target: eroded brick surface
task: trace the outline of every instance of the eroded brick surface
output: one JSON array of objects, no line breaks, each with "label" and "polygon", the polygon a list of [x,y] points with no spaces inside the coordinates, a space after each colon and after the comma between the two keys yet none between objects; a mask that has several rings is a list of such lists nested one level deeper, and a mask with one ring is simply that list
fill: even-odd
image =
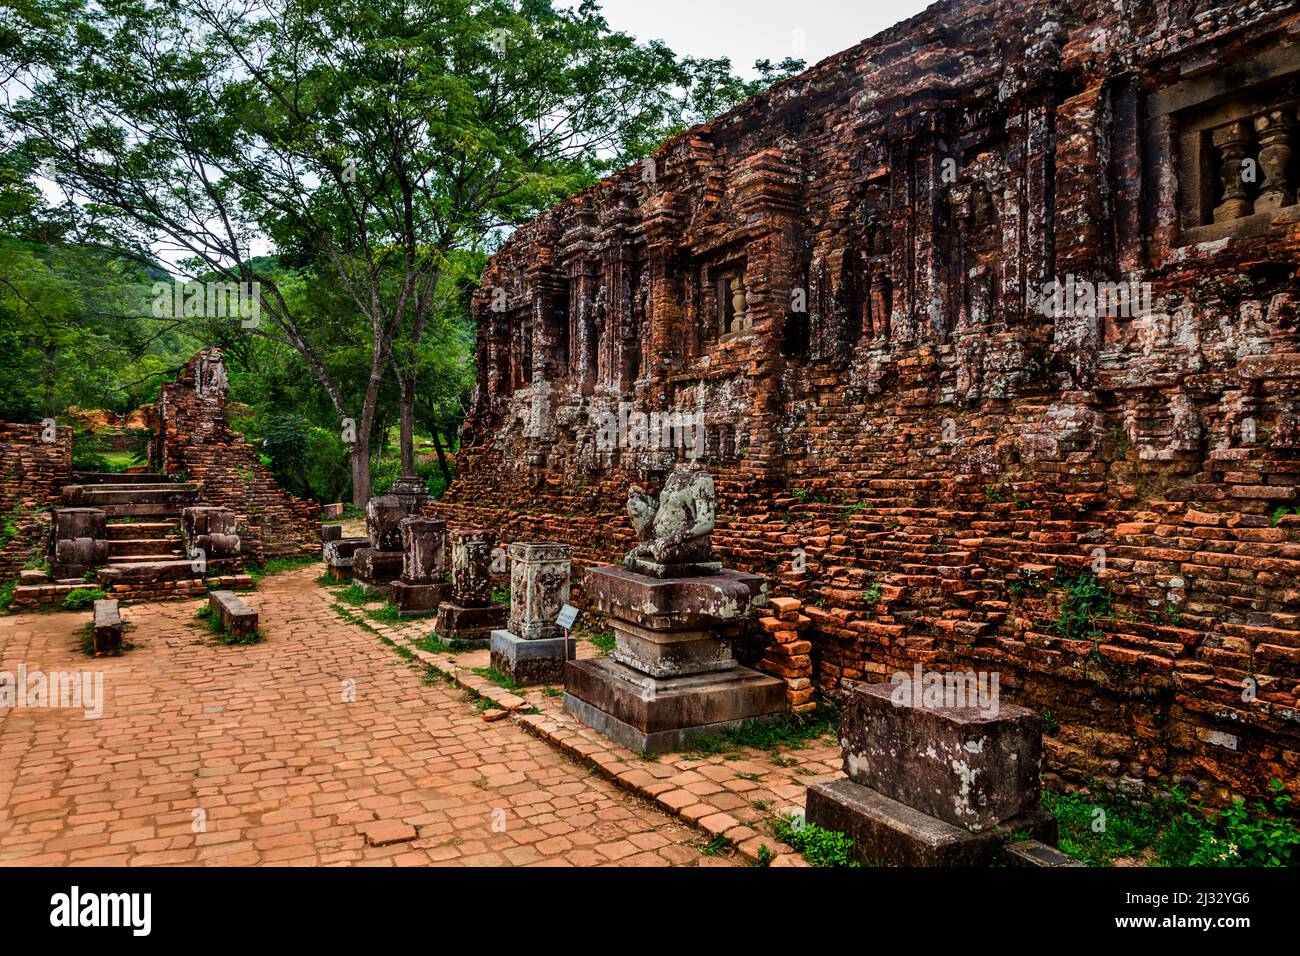
[{"label": "eroded brick surface", "polygon": [[[0,864],[187,864],[528,865],[691,865],[698,862],[701,835],[600,779],[507,720],[489,723],[446,684],[423,685],[420,674],[365,630],[338,619],[312,568],[266,579],[249,601],[262,615],[266,644],[229,648],[212,644],[192,620],[197,601],[129,608],[127,641],[138,645],[122,657],[94,660],[76,650],[82,614],[22,615],[0,619],[0,671],[15,671],[20,662],[45,671],[103,669],[107,705],[97,721],[67,710],[18,709],[0,712]],[[355,680],[355,703],[343,703],[344,680]],[[196,809],[205,814],[204,832],[195,832]]]},{"label": "eroded brick surface", "polygon": [[[503,541],[554,540],[573,544],[575,565],[617,560],[636,540],[621,505],[633,482],[657,492],[674,464],[698,454],[718,481],[717,557],[803,600],[816,683],[830,693],[913,666],[1001,672],[1003,693],[1052,717],[1044,744],[1047,773],[1124,784],[1196,782],[1209,800],[1264,790],[1270,776],[1299,791],[1300,517],[1270,517],[1300,502],[1300,355],[1294,274],[1300,242],[1293,167],[1238,190],[1232,175],[1249,151],[1292,134],[1299,20],[1293,3],[950,3],[935,6],[666,145],[649,161],[618,174],[522,227],[488,265],[477,301],[479,379],[451,492],[434,510],[451,525],[497,528]],[[1092,633],[1061,632],[1058,577],[1092,573],[1115,594],[1114,613]],[[1049,281],[1125,284],[1131,301],[1097,311],[1046,301]],[[652,414],[671,415],[667,447],[648,441]],[[1243,61],[1258,64],[1252,80],[1222,72]]]}]

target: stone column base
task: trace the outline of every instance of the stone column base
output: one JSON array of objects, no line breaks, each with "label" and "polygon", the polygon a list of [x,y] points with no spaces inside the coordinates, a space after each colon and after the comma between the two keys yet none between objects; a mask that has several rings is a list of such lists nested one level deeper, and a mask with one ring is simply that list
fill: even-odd
[{"label": "stone column base", "polygon": [[399,551],[382,551],[371,548],[363,548],[356,551],[354,556],[353,571],[354,577],[369,597],[387,597],[389,590],[389,585],[400,578],[403,568],[403,554]]},{"label": "stone column base", "polygon": [[576,639],[563,637],[526,640],[506,630],[493,630],[490,637],[491,657],[491,666],[521,686],[559,682],[563,679],[565,662],[576,656]]},{"label": "stone column base", "polygon": [[854,857],[863,866],[987,866],[1000,857],[1003,845],[1011,841],[1016,833],[1028,832],[1045,843],[1054,844],[1057,836],[1054,818],[1042,811],[1036,810],[975,833],[929,815],[890,798],[871,788],[844,779],[814,785],[807,792],[806,821],[826,829],[842,832],[852,840]]},{"label": "stone column base", "polygon": [[785,683],[739,665],[726,670],[662,678],[654,677],[605,657],[567,663],[565,670],[564,711],[633,751],[659,753],[681,749],[694,739],[730,729],[748,721],[773,719],[784,710]]},{"label": "stone column base", "polygon": [[501,604],[477,607],[466,607],[445,601],[439,605],[434,631],[439,638],[445,641],[466,641],[488,643],[493,631],[505,628],[509,609]]},{"label": "stone column base", "polygon": [[450,585],[443,583],[430,583],[414,584],[399,580],[392,583],[389,588],[390,600],[399,610],[400,616],[416,616],[434,612],[450,593]]}]

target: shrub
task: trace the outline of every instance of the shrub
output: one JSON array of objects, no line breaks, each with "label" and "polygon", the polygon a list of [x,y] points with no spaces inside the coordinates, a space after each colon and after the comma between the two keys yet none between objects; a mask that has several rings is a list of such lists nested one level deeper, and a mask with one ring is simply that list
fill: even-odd
[{"label": "shrub", "polygon": [[803,822],[790,815],[783,815],[777,819],[773,826],[774,836],[800,853],[814,866],[855,868],[860,864],[852,857],[853,841],[842,832],[828,830],[817,825]]},{"label": "shrub", "polygon": [[1050,625],[1052,630],[1064,637],[1075,640],[1095,639],[1103,635],[1097,622],[1112,615],[1113,594],[1098,580],[1095,574],[1088,573],[1058,581],[1056,586],[1063,591],[1058,619]]},{"label": "shrub", "polygon": [[92,608],[95,601],[106,598],[106,592],[100,588],[76,588],[67,594],[62,603],[63,610],[76,611]]}]

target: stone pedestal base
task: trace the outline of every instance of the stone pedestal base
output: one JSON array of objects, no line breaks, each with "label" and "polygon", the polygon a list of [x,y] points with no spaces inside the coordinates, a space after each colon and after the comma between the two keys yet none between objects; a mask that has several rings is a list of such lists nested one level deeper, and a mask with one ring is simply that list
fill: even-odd
[{"label": "stone pedestal base", "polygon": [[565,669],[564,711],[633,751],[659,753],[681,749],[693,739],[714,734],[752,720],[770,719],[783,712],[785,687],[781,681],[737,665],[725,670],[662,678],[655,677],[613,660],[601,658],[570,662]]},{"label": "stone pedestal base", "polygon": [[465,607],[449,602],[444,602],[439,605],[434,631],[443,641],[474,641],[489,642],[493,630],[504,629],[508,615],[508,608],[502,605],[494,605],[475,607]]},{"label": "stone pedestal base", "polygon": [[398,608],[401,616],[417,616],[434,612],[450,593],[450,585],[443,583],[414,584],[399,580],[392,583],[389,588],[390,601]]},{"label": "stone pedestal base", "polygon": [[815,785],[807,791],[806,822],[831,830],[843,832],[853,841],[853,855],[863,866],[986,866],[1000,857],[1002,845],[1014,839],[1014,834],[1026,832],[1051,845],[1056,839],[1055,819],[1041,811],[1035,810],[976,833],[929,815],[890,798],[871,788],[845,779]]},{"label": "stone pedestal base", "polygon": [[390,584],[400,578],[403,568],[403,554],[399,551],[382,551],[371,548],[361,548],[354,553],[353,572],[357,581],[370,596],[384,596],[388,594]]},{"label": "stone pedestal base", "polygon": [[612,659],[653,677],[664,678],[692,674],[728,670],[736,666],[731,649],[735,628],[724,630],[701,628],[674,630],[652,630],[621,620],[614,620],[612,624],[615,634],[616,644],[611,654]]},{"label": "stone pedestal base", "polygon": [[341,538],[324,542],[322,552],[332,578],[338,581],[346,581],[352,578],[356,553],[368,546],[368,538]]},{"label": "stone pedestal base", "polygon": [[576,641],[572,638],[550,638],[527,640],[505,630],[493,630],[491,634],[491,666],[509,677],[521,686],[561,682],[564,676],[565,662],[576,656]]}]

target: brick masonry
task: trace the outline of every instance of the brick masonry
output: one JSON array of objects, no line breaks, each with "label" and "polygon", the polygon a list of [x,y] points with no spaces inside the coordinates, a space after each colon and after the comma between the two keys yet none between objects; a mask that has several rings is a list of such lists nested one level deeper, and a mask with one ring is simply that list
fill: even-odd
[{"label": "brick masonry", "polygon": [[[0,583],[13,578],[34,558],[43,558],[49,535],[53,508],[57,505],[63,485],[67,483],[71,467],[71,429],[57,428],[49,435],[42,424],[0,423],[0,520],[13,523],[14,533],[0,548]],[[42,440],[46,434],[53,440]]]},{"label": "brick masonry", "polygon": [[[1300,455],[1300,354],[1295,279],[1300,217],[1285,184],[1255,186],[1258,212],[1220,221],[1218,182],[1234,163],[1207,169],[1218,122],[1294,116],[1300,20],[1291,2],[952,3],[935,6],[667,144],[648,161],[615,175],[521,228],[489,264],[477,300],[479,377],[451,490],[434,511],[451,525],[495,528],[503,541],[556,540],[573,545],[575,567],[617,559],[634,541],[621,504],[631,481],[657,489],[692,437],[719,490],[718,552],[727,565],[771,576],[775,592],[802,600],[816,684],[830,693],[913,666],[999,671],[1006,695],[1051,716],[1044,743],[1047,774],[1125,784],[1196,782],[1210,799],[1261,791],[1271,776],[1300,792],[1300,518],[1270,516],[1296,505]],[[1114,613],[1086,640],[1054,630],[1063,596],[1053,577],[1093,572],[1114,593]],[[1048,282],[1134,283],[1131,300],[1100,310],[1043,307]],[[645,441],[636,413],[677,413],[668,448]]]},{"label": "brick masonry", "polygon": [[182,475],[203,485],[202,501],[229,508],[237,514],[243,554],[254,561],[277,556],[318,553],[320,546],[320,505],[293,497],[279,486],[270,470],[263,465],[255,449],[230,428],[225,416],[227,376],[220,348],[211,348],[198,352],[183,369],[176,382],[163,386],[158,404],[146,410],[154,435],[151,448],[151,461],[164,475]]}]

